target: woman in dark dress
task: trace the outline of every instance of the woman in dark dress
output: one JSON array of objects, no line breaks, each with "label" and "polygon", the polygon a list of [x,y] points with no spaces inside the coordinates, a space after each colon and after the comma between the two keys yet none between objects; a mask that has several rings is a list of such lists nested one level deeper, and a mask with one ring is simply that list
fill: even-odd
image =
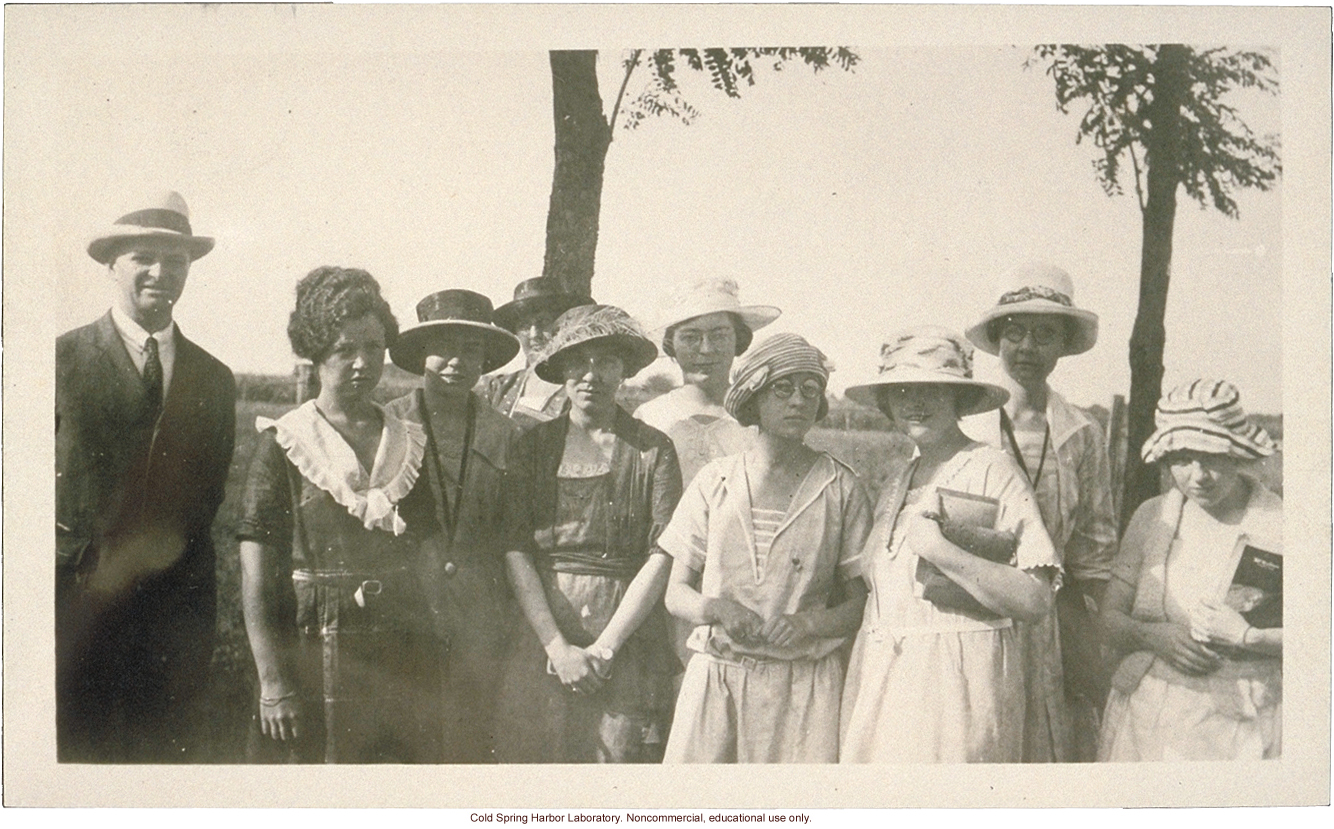
[{"label": "woman in dark dress", "polygon": [[[259,678],[259,731],[287,749],[288,760],[311,762],[436,762],[440,757],[441,729],[438,710],[443,648],[431,630],[429,608],[419,584],[418,529],[434,521],[429,487],[417,484],[427,441],[421,427],[382,409],[370,398],[382,375],[386,349],[397,333],[397,324],[374,279],[366,271],[326,267],[311,272],[297,285],[297,303],[288,328],[294,352],[313,361],[321,384],[318,396],[276,420],[256,419],[261,436],[250,471],[239,529],[243,611]],[[256,735],[257,747],[276,747]]]},{"label": "woman in dark dress", "polygon": [[517,446],[511,503],[522,511],[506,558],[513,589],[530,627],[519,635],[507,663],[502,689],[498,757],[508,762],[655,762],[661,759],[672,702],[672,678],[681,669],[669,641],[662,599],[670,571],[670,557],[654,545],[681,496],[681,478],[675,450],[667,436],[628,415],[614,400],[621,382],[654,361],[656,348],[624,310],[594,305],[567,310],[535,373],[544,380],[563,383],[572,405],[566,413],[527,432]]}]

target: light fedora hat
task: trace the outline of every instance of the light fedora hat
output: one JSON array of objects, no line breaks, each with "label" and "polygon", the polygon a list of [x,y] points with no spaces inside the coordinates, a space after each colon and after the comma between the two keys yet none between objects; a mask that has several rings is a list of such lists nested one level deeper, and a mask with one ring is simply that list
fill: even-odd
[{"label": "light fedora hat", "polygon": [[923,326],[902,331],[887,338],[880,350],[880,363],[876,376],[848,386],[845,390],[847,398],[867,406],[878,407],[877,393],[880,388],[900,385],[935,384],[971,388],[980,391],[978,399],[972,405],[959,407],[956,412],[960,417],[993,410],[1003,405],[1009,399],[1009,391],[1000,386],[976,380],[972,377],[973,347],[959,335],[941,327]]},{"label": "light fedora hat", "polygon": [[551,383],[564,382],[558,359],[559,355],[577,346],[593,342],[605,344],[615,349],[623,359],[626,378],[632,377],[655,360],[658,353],[656,345],[647,338],[638,322],[622,309],[609,305],[594,304],[577,306],[568,310],[558,318],[555,332],[533,369],[539,378]]},{"label": "light fedora hat", "polygon": [[424,374],[426,357],[431,353],[431,345],[444,333],[451,330],[477,331],[483,335],[486,352],[482,368],[484,374],[506,365],[519,351],[520,343],[512,333],[494,324],[491,300],[483,295],[466,289],[449,289],[430,294],[416,305],[418,323],[400,332],[390,350],[391,359],[398,367],[415,374]]},{"label": "light fedora hat", "polygon": [[149,239],[179,242],[186,248],[191,260],[198,259],[212,250],[215,243],[214,238],[193,235],[186,203],[182,196],[174,191],[163,191],[146,200],[146,204],[124,214],[109,228],[97,234],[88,244],[87,251],[94,260],[108,265],[123,243]]},{"label": "light fedora hat", "polygon": [[1064,353],[1070,355],[1083,353],[1091,349],[1098,339],[1098,319],[1097,314],[1074,306],[1074,283],[1066,271],[1046,263],[1028,263],[1011,272],[1003,279],[997,304],[985,312],[979,322],[967,329],[966,335],[971,342],[984,352],[994,355],[999,354],[999,344],[988,330],[993,321],[1016,314],[1038,314],[1062,316],[1071,320],[1073,333]]},{"label": "light fedora hat", "polygon": [[735,280],[727,277],[710,277],[695,280],[681,286],[675,291],[657,316],[657,322],[652,334],[654,339],[660,341],[664,338],[668,329],[693,319],[718,312],[729,312],[739,317],[752,332],[773,322],[781,315],[781,310],[774,306],[760,305],[741,305],[739,298],[739,286]]}]

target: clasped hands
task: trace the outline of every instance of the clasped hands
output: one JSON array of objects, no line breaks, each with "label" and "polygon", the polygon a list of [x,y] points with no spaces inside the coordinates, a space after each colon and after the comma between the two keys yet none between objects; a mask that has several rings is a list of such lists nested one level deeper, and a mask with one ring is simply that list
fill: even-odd
[{"label": "clasped hands", "polygon": [[711,613],[717,624],[721,625],[732,639],[740,643],[756,645],[765,644],[777,647],[786,647],[798,644],[812,635],[810,622],[799,614],[788,614],[778,615],[766,621],[755,612],[735,601],[724,598],[717,598],[712,601]]},{"label": "clasped hands", "polygon": [[1246,633],[1251,626],[1240,613],[1223,603],[1210,600],[1202,600],[1192,609],[1190,617],[1190,630],[1192,638],[1201,642],[1224,644],[1239,647],[1244,646]]},{"label": "clasped hands", "polygon": [[547,647],[549,674],[554,674],[565,687],[574,693],[589,694],[596,692],[611,675],[613,658],[611,650],[595,644],[584,649],[559,639]]}]

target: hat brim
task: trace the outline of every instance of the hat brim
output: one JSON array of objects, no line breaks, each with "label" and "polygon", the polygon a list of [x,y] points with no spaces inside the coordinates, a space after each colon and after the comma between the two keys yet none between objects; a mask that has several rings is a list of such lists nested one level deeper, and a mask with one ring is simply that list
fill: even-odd
[{"label": "hat brim", "polygon": [[748,305],[750,306],[724,307],[695,309],[675,314],[666,322],[661,322],[649,335],[658,342],[664,339],[668,330],[697,318],[716,313],[728,313],[736,315],[753,332],[774,322],[782,313],[778,307],[761,305]]},{"label": "hat brim", "polygon": [[523,318],[536,312],[550,310],[558,316],[571,308],[594,303],[591,297],[573,294],[548,294],[515,300],[498,307],[493,314],[493,319],[497,325],[511,332],[517,332]]},{"label": "hat brim", "polygon": [[1075,335],[1064,351],[1062,356],[1071,356],[1089,351],[1096,344],[1098,335],[1098,316],[1093,312],[1063,305],[1044,299],[1032,299],[1021,302],[993,307],[985,313],[980,321],[966,330],[965,335],[976,348],[992,355],[999,355],[999,342],[988,337],[988,326],[994,321],[1003,317],[1022,314],[1063,316],[1075,321]]},{"label": "hat brim", "polygon": [[211,251],[216,243],[213,237],[189,236],[167,230],[146,228],[137,230],[123,226],[119,226],[94,238],[87,246],[87,251],[94,260],[102,264],[110,264],[115,255],[115,251],[124,244],[147,240],[162,241],[178,244],[186,248],[192,261],[202,257]]},{"label": "hat brim", "polygon": [[1268,433],[1259,428],[1255,439],[1210,423],[1206,426],[1183,423],[1157,429],[1145,443],[1142,449],[1141,456],[1145,463],[1151,464],[1174,452],[1191,451],[1208,454],[1225,455],[1244,462],[1254,461],[1273,455],[1276,449]]},{"label": "hat brim", "polygon": [[541,379],[550,383],[564,383],[564,378],[558,368],[560,356],[574,348],[592,343],[611,345],[620,352],[625,363],[625,379],[631,378],[656,360],[658,353],[656,345],[650,340],[631,334],[608,334],[570,343],[543,358],[534,368],[534,373]]},{"label": "hat brim", "polygon": [[510,362],[519,353],[520,343],[513,334],[497,326],[468,320],[448,319],[423,322],[401,331],[390,350],[390,357],[394,364],[407,371],[416,374],[423,374],[425,370],[424,361],[431,352],[431,345],[444,333],[451,330],[477,331],[484,335],[486,353],[482,368],[482,374],[491,372]]},{"label": "hat brim", "polygon": [[955,411],[959,417],[987,412],[1003,406],[1010,396],[1010,392],[1001,386],[948,374],[940,373],[922,369],[904,368],[880,375],[875,380],[849,385],[844,392],[845,396],[857,403],[873,408],[878,408],[878,390],[886,387],[905,385],[946,385],[980,390],[982,394],[974,405]]}]

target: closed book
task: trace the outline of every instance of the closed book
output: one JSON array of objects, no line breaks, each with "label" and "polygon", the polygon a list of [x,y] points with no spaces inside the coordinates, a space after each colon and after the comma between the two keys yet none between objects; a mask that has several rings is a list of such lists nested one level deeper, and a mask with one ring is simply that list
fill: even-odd
[{"label": "closed book", "polygon": [[1239,538],[1232,555],[1231,577],[1223,585],[1220,597],[1222,602],[1240,614],[1253,628],[1282,628],[1282,555],[1253,545],[1247,535]]},{"label": "closed book", "polygon": [[[999,511],[999,502],[994,498],[946,489],[938,489],[940,523],[942,535],[949,541],[967,552],[997,563],[1013,564],[1018,542],[1012,532],[994,530]],[[963,613],[974,618],[992,620],[1003,617],[986,607],[929,561],[919,558],[914,576],[921,587],[921,596],[939,607]]]}]

